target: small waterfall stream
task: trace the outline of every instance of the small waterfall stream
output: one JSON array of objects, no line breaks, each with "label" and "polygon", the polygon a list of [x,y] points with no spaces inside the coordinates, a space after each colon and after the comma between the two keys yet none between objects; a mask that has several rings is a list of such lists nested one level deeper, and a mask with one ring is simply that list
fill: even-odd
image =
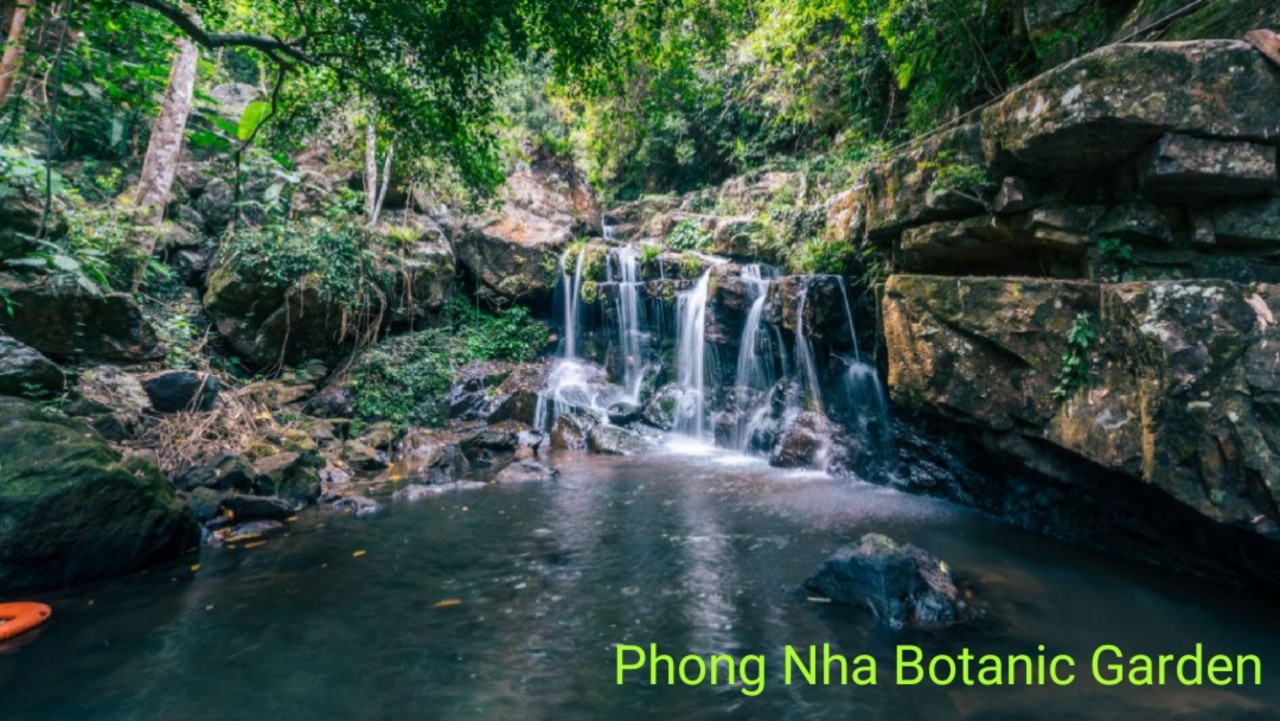
[{"label": "small waterfall stream", "polygon": [[639,252],[632,245],[611,249],[607,265],[607,282],[616,286],[615,307],[617,322],[617,346],[623,372],[623,386],[626,392],[626,400],[637,405],[640,401],[641,386],[646,365],[645,359],[648,343],[643,302],[641,298],[644,283]]},{"label": "small waterfall stream", "polygon": [[684,392],[684,399],[677,409],[676,420],[676,432],[699,441],[707,440],[705,379],[706,375],[706,315],[710,284],[710,271],[703,274],[693,289],[680,294],[677,301],[678,322],[677,331],[677,374],[678,382]]}]

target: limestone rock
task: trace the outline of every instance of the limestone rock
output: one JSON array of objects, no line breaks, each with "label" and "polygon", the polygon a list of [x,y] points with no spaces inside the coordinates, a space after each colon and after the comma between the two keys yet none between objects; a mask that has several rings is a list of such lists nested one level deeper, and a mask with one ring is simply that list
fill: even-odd
[{"label": "limestone rock", "polygon": [[1219,200],[1264,197],[1270,196],[1277,181],[1277,148],[1256,143],[1219,141],[1178,134],[1167,134],[1160,139],[1143,167],[1142,188],[1146,197],[1154,202],[1170,204],[1202,204]]}]

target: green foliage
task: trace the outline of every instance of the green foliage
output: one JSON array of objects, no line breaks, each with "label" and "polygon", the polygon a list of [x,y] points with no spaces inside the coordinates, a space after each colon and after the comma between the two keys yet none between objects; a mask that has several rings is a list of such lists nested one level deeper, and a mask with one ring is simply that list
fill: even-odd
[{"label": "green foliage", "polygon": [[1098,243],[1099,257],[1103,272],[1114,282],[1123,282],[1126,274],[1134,264],[1134,255],[1132,246],[1121,239],[1113,237],[1103,237]]},{"label": "green foliage", "polygon": [[446,420],[443,405],[445,395],[453,384],[455,372],[466,364],[478,361],[528,362],[545,347],[548,337],[546,328],[530,318],[527,309],[516,307],[498,315],[489,315],[458,298],[449,305],[447,324],[443,327],[391,338],[361,352],[350,374],[355,395],[355,412],[359,422],[391,421],[400,427],[440,425]]},{"label": "green foliage", "polygon": [[[0,145],[0,199],[25,196],[31,198],[42,197],[45,191],[46,175],[46,165],[44,161],[36,157],[34,152],[28,148],[15,145]],[[55,170],[52,175],[53,193],[60,194],[65,188],[65,183],[61,175]]]},{"label": "green foliage", "polygon": [[713,241],[713,236],[694,220],[684,220],[677,224],[666,239],[666,246],[672,249],[684,252],[705,250],[710,247]]},{"label": "green foliage", "polygon": [[846,275],[857,260],[857,252],[853,245],[846,242],[819,239],[815,238],[803,243],[790,258],[790,266],[793,272],[804,275]]},{"label": "green foliage", "polygon": [[953,193],[977,202],[989,208],[990,204],[987,199],[993,184],[986,170],[983,166],[958,162],[955,151],[947,150],[940,153],[936,161],[922,164],[922,170],[933,170],[935,177],[930,191],[934,193]]},{"label": "green foliage", "polygon": [[646,243],[641,248],[640,260],[642,269],[646,271],[657,267],[658,261],[664,249],[660,245]]},{"label": "green foliage", "polygon": [[1052,392],[1054,399],[1059,402],[1065,401],[1087,384],[1090,376],[1090,355],[1100,336],[1090,313],[1080,313],[1076,317],[1067,337],[1067,348],[1062,357],[1063,365],[1059,375],[1059,382]]}]

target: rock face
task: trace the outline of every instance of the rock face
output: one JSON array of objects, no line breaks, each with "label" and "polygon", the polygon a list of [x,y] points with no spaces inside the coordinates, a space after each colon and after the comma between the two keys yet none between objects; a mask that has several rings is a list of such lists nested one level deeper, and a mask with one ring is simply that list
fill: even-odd
[{"label": "rock face", "polygon": [[838,550],[803,584],[805,589],[838,603],[868,609],[884,624],[897,631],[909,626],[926,629],[944,628],[965,620],[969,609],[959,596],[956,586],[946,565],[923,550],[911,545],[900,545],[884,535],[868,534],[855,543]]},{"label": "rock face", "polygon": [[127,464],[87,427],[62,415],[22,401],[0,398],[0,437],[6,450],[0,469],[0,593],[6,596],[89,581],[134,570],[148,563],[178,555],[198,540],[194,519],[175,497],[166,480],[152,464],[133,461]]},{"label": "rock face", "polygon": [[0,334],[0,395],[23,396],[56,395],[63,390],[65,383],[64,375],[61,369],[37,351],[7,336]]},{"label": "rock face", "polygon": [[132,297],[123,293],[93,295],[74,284],[53,281],[37,284],[26,284],[0,278],[0,282],[13,308],[13,314],[0,313],[0,329],[19,341],[47,355],[58,357],[84,357],[126,361],[152,360],[163,355],[155,332]]},{"label": "rock face", "polygon": [[[1265,535],[1280,532],[1280,455],[1280,423],[1276,417],[1279,332],[1273,321],[1280,313],[1280,288],[1208,280],[1104,285],[1075,282],[897,277],[889,280],[883,305],[894,401],[1006,434],[1042,440],[1159,489],[1208,518]],[[1084,313],[1106,343],[1095,343],[1082,358],[1088,378],[1063,396],[1053,394],[1062,377],[1069,333]]]},{"label": "rock face", "polygon": [[987,160],[992,165],[1031,177],[1053,177],[1056,173],[1096,171],[1119,165],[1167,133],[1191,133],[1199,136],[1274,144],[1280,133],[1280,122],[1274,109],[1280,105],[1280,86],[1277,70],[1247,43],[1236,41],[1197,41],[1178,43],[1121,44],[1096,51],[1033,80],[982,113],[982,137]]},{"label": "rock face", "polygon": [[514,302],[540,302],[549,298],[557,280],[557,262],[565,247],[577,237],[601,234],[600,212],[584,176],[578,170],[547,159],[535,159],[531,167],[511,175],[500,192],[501,206],[490,214],[466,220],[454,233],[454,248],[459,264],[473,277],[479,298],[493,305],[504,307]]}]

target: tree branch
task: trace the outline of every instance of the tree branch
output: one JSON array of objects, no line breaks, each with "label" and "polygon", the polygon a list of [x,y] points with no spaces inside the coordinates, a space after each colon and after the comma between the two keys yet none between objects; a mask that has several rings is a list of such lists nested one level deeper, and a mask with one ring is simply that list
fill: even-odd
[{"label": "tree branch", "polygon": [[267,54],[279,64],[288,65],[281,56],[291,58],[297,62],[308,65],[320,65],[319,61],[292,44],[274,37],[244,33],[208,33],[200,24],[197,18],[176,5],[166,0],[132,0],[133,3],[156,11],[171,21],[185,34],[198,44],[211,50],[224,47],[245,47],[259,50]]}]

